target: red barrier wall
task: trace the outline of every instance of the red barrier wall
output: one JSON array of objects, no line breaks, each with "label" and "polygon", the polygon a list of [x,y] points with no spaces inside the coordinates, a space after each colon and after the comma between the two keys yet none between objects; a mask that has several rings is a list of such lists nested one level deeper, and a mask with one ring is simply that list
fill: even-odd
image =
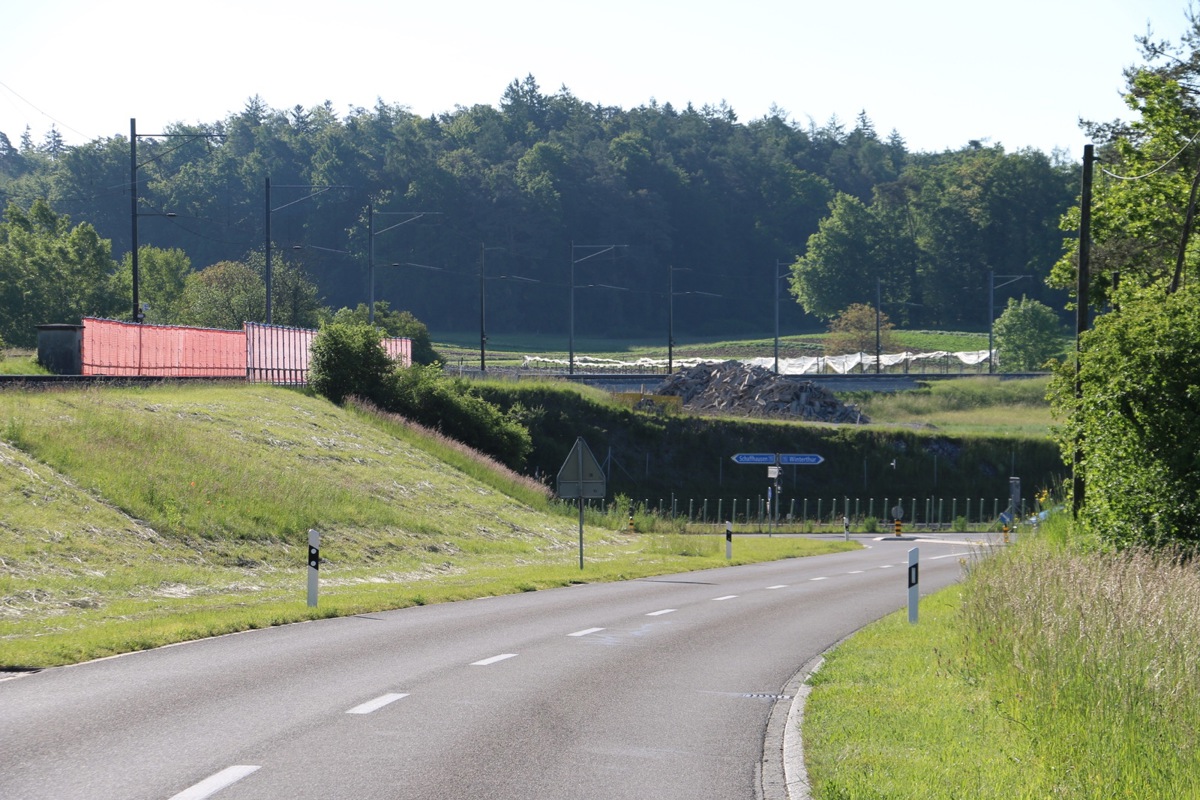
[{"label": "red barrier wall", "polygon": [[[283,384],[303,384],[307,382],[311,344],[318,331],[246,322],[242,331],[139,324],[85,317],[81,341],[82,375],[182,377],[243,377],[250,381]],[[411,366],[411,338],[385,338],[382,343],[389,355],[406,367]]]},{"label": "red barrier wall", "polygon": [[246,348],[244,332],[211,329],[138,324],[104,319],[84,318],[81,346],[82,374],[87,375],[180,377],[244,377],[246,373]]}]

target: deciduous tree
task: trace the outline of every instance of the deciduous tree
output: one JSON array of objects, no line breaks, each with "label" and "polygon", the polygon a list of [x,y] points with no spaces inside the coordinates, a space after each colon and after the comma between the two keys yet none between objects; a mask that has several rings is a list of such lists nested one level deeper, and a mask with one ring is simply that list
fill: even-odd
[{"label": "deciduous tree", "polygon": [[995,347],[998,352],[997,358],[1001,372],[1026,372],[1044,369],[1048,361],[1064,352],[1064,329],[1058,317],[1052,309],[1037,301],[1022,297],[1020,301],[1010,297],[1005,310],[994,324]]},{"label": "deciduous tree", "polygon": [[72,225],[69,217],[55,213],[45,201],[37,200],[27,211],[13,202],[6,208],[4,222],[0,224],[0,335],[16,346],[32,346],[36,341],[36,325],[47,323],[79,323],[83,316],[108,316],[115,310],[116,300],[110,290],[110,278],[115,269],[109,242],[100,238],[93,227],[86,223]]}]

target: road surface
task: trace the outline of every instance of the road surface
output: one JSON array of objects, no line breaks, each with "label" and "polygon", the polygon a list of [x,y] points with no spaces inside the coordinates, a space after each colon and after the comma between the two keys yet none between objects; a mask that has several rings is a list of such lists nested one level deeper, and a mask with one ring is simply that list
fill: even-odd
[{"label": "road surface", "polygon": [[961,561],[975,551],[958,537],[942,542],[863,538],[863,551],[523,594],[297,624],[178,645],[0,681],[0,797],[10,800],[159,800],[327,798],[430,800],[563,798],[727,800],[762,797],[780,750],[778,725],[768,737],[768,721],[799,667],[857,629],[907,603],[907,549],[921,547],[920,590],[926,594],[961,578]]}]

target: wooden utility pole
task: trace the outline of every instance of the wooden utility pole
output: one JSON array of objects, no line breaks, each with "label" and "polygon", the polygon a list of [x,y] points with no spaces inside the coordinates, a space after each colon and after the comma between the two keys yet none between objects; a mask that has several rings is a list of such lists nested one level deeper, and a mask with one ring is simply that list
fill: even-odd
[{"label": "wooden utility pole", "polygon": [[[1077,414],[1082,403],[1081,358],[1081,338],[1088,328],[1089,316],[1090,248],[1091,206],[1094,154],[1094,145],[1088,144],[1084,148],[1081,194],[1081,206],[1078,250],[1076,336],[1076,360],[1074,393]],[[1085,500],[1085,481],[1083,473],[1083,433],[1077,433],[1074,452],[1073,475],[1073,515],[1077,518]]]}]

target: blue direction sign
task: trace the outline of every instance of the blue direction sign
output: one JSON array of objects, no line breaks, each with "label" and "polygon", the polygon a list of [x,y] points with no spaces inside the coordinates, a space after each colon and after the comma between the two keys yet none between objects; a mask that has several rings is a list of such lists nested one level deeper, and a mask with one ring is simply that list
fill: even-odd
[{"label": "blue direction sign", "polygon": [[732,461],[739,464],[753,464],[772,465],[776,464],[776,454],[772,453],[739,453],[732,456]]},{"label": "blue direction sign", "polygon": [[815,454],[780,454],[780,465],[817,465],[822,463],[824,459],[821,455]]}]

